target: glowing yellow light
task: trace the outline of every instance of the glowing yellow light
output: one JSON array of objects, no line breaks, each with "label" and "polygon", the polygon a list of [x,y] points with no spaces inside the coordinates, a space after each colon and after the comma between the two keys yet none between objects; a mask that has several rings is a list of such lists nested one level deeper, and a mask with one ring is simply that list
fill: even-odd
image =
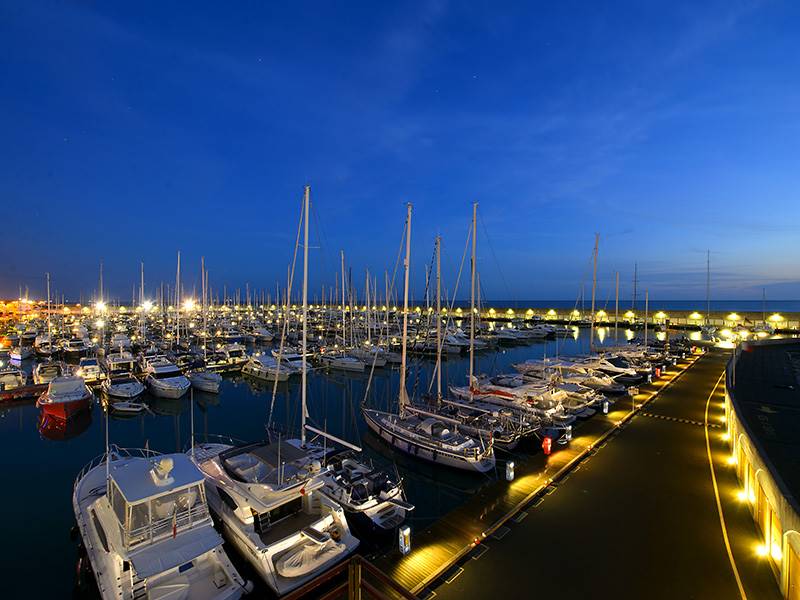
[{"label": "glowing yellow light", "polygon": [[694,320],[698,320],[702,319],[702,315],[696,311],[693,311],[689,316],[690,319]]},{"label": "glowing yellow light", "polygon": [[720,334],[722,337],[729,338],[733,335],[732,334],[731,330],[726,328],[721,331]]},{"label": "glowing yellow light", "polygon": [[553,309],[549,309],[547,313],[547,314],[549,317],[553,317],[557,314],[555,310]]},{"label": "glowing yellow light", "polygon": [[737,313],[733,312],[728,315],[727,319],[733,321],[737,321],[741,318],[740,317]]},{"label": "glowing yellow light", "polygon": [[574,310],[573,310],[571,314],[576,317],[580,316],[580,312],[576,309]]},{"label": "glowing yellow light", "polygon": [[153,303],[149,300],[145,300],[142,306],[145,311],[150,311],[153,307]]},{"label": "glowing yellow light", "polygon": [[766,545],[764,544],[758,544],[755,549],[756,553],[759,557],[766,557],[768,554],[768,549]]},{"label": "glowing yellow light", "polygon": [[491,315],[495,315],[496,313],[495,309],[494,308],[490,308],[489,313]]},{"label": "glowing yellow light", "polygon": [[528,317],[533,316],[534,312],[532,309],[528,309],[526,312],[526,314]]},{"label": "glowing yellow light", "polygon": [[737,492],[737,499],[741,502],[745,502],[747,498],[747,494],[745,490],[741,490]]},{"label": "glowing yellow light", "polygon": [[195,301],[192,299],[188,299],[184,302],[183,306],[184,310],[189,311],[193,310],[195,306]]},{"label": "glowing yellow light", "polygon": [[731,438],[730,437],[729,433],[724,433],[720,436],[723,441],[727,441]]},{"label": "glowing yellow light", "polygon": [[104,327],[105,323],[102,319],[98,319],[95,323],[96,328],[100,328]]},{"label": "glowing yellow light", "polygon": [[782,551],[779,545],[777,544],[773,544],[770,553],[773,559],[777,561],[781,561],[782,559]]},{"label": "glowing yellow light", "polygon": [[95,306],[95,310],[102,312],[106,310],[106,303],[102,301],[98,301]]},{"label": "glowing yellow light", "polygon": [[628,319],[632,319],[635,317],[635,313],[629,310],[629,311],[626,312],[624,316]]},{"label": "glowing yellow light", "polygon": [[665,319],[667,315],[662,311],[658,311],[655,315],[655,318],[661,320],[661,319]]},{"label": "glowing yellow light", "polygon": [[513,317],[515,314],[515,312],[511,309],[509,308],[506,312],[506,314]]},{"label": "glowing yellow light", "polygon": [[737,459],[735,455],[730,455],[727,459],[727,463],[730,465],[734,465],[737,463]]},{"label": "glowing yellow light", "polygon": [[602,318],[603,318],[607,315],[606,311],[602,310],[599,310],[597,313],[597,317]]}]

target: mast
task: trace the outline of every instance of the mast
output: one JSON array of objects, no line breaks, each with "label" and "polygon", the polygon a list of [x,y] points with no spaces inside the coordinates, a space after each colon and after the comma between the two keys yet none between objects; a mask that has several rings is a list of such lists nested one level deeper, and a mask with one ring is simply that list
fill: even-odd
[{"label": "mast", "polygon": [[471,280],[470,303],[470,343],[469,366],[469,379],[468,384],[470,391],[470,398],[472,398],[473,381],[474,373],[474,348],[475,326],[475,287],[476,265],[476,219],[478,202],[473,203],[472,227],[471,236],[472,236],[471,257]]},{"label": "mast", "polygon": [[705,322],[708,326],[710,315],[710,250],[707,250],[707,266],[706,289],[706,317]]},{"label": "mast", "polygon": [[140,309],[141,307],[140,316],[140,333],[142,346],[144,343],[146,332],[146,320],[144,302],[145,304],[144,289],[144,263],[142,260],[140,263]]},{"label": "mast", "polygon": [[441,237],[437,235],[436,240],[436,320],[437,342],[437,362],[436,366],[437,378],[437,402],[442,399],[441,363],[442,343],[441,320],[441,280],[440,263]]},{"label": "mast", "polygon": [[367,268],[366,274],[365,291],[366,313],[366,317],[367,337],[368,345],[371,345],[371,319],[370,296],[370,282],[369,271]]},{"label": "mast", "polygon": [[634,267],[633,288],[632,303],[631,310],[634,311],[636,310],[637,293],[638,277],[638,263],[635,262]]},{"label": "mast", "polygon": [[176,303],[176,347],[180,345],[180,307],[181,293],[180,270],[180,251],[178,251],[177,258],[176,287],[175,295]]},{"label": "mast", "polygon": [[345,305],[346,301],[345,282],[345,272],[344,251],[342,250],[340,251],[341,259],[341,270],[342,292],[342,330],[343,350],[346,345],[347,341],[346,334],[346,324]]},{"label": "mast", "polygon": [[618,332],[619,310],[619,273],[617,270],[616,274],[615,297],[615,342],[618,338]]},{"label": "mast", "polygon": [[592,320],[591,318],[590,341],[590,351],[592,351],[593,347],[595,327],[595,305],[596,295],[597,273],[598,248],[599,244],[599,233],[595,233],[595,242],[593,254],[593,278],[592,285],[591,308]]},{"label": "mast", "polygon": [[408,401],[406,387],[406,359],[407,343],[408,321],[408,300],[410,253],[411,226],[412,208],[412,204],[408,202],[407,207],[406,234],[406,252],[404,262],[404,287],[403,320],[401,354],[400,388],[399,395],[399,412],[402,417],[405,405]]},{"label": "mast", "polygon": [[47,325],[48,337],[51,333],[51,306],[50,283],[50,272],[46,273],[47,287]]},{"label": "mast", "polygon": [[304,194],[304,199],[303,214],[304,218],[303,273],[302,304],[303,332],[302,336],[301,361],[302,393],[301,418],[301,445],[305,446],[306,440],[307,394],[307,378],[306,367],[308,312],[307,287],[308,287],[308,247],[309,225],[308,220],[309,208],[310,186],[306,184]]},{"label": "mast", "polygon": [[649,292],[646,288],[645,293],[645,314],[644,337],[644,341],[645,351],[647,350],[648,344],[648,324],[649,302]]},{"label": "mast", "polygon": [[207,290],[206,272],[204,264],[204,257],[201,256],[201,281],[202,303],[201,307],[203,320],[203,332],[204,336],[203,341],[203,348],[204,364],[207,357],[207,345],[208,339],[207,316],[206,298]]}]

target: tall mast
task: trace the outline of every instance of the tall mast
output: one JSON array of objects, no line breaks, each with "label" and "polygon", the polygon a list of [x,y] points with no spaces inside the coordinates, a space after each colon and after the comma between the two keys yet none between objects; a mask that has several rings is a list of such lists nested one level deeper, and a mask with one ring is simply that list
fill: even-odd
[{"label": "tall mast", "polygon": [[103,286],[103,263],[101,260],[100,264],[99,275],[99,297],[98,302],[103,302],[104,293]]},{"label": "tall mast", "polygon": [[436,366],[437,378],[437,402],[441,400],[442,396],[442,391],[441,370],[442,366],[441,361],[442,346],[441,317],[441,282],[440,263],[441,237],[437,235],[436,240],[436,320],[437,342],[437,362]]},{"label": "tall mast", "polygon": [[648,318],[649,312],[649,292],[646,288],[645,293],[645,314],[644,337],[644,341],[645,351],[647,350],[648,344]]},{"label": "tall mast", "polygon": [[346,347],[347,340],[346,335],[346,321],[345,306],[346,302],[345,283],[345,271],[344,252],[342,249],[340,253],[341,257],[341,270],[342,292],[342,332],[343,348]]},{"label": "tall mast", "polygon": [[632,303],[631,310],[634,311],[636,310],[637,293],[638,277],[638,263],[635,262],[634,268],[633,287]]},{"label": "tall mast", "polygon": [[204,257],[201,256],[201,270],[202,304],[201,306],[203,319],[203,349],[204,363],[207,357],[208,328],[207,327],[207,314],[206,299],[207,289],[206,272],[204,264]]},{"label": "tall mast", "polygon": [[475,326],[475,288],[476,266],[476,219],[478,202],[473,203],[471,241],[471,280],[470,303],[470,343],[469,366],[469,379],[468,384],[470,391],[470,398],[472,398],[473,381],[474,373],[474,348]]},{"label": "tall mast", "polygon": [[706,318],[705,320],[707,326],[709,322],[710,312],[710,250],[707,250],[707,266],[706,289]]},{"label": "tall mast", "polygon": [[140,327],[141,343],[144,344],[146,333],[146,319],[144,303],[145,302],[144,289],[144,262],[140,261],[140,297],[139,301],[140,309]]},{"label": "tall mast", "polygon": [[370,282],[369,271],[367,268],[366,272],[365,293],[366,313],[366,317],[367,337],[368,345],[371,345],[371,325],[370,290]]},{"label": "tall mast", "polygon": [[593,278],[592,285],[591,308],[591,312],[592,316],[591,320],[590,339],[590,351],[593,350],[594,335],[595,329],[595,305],[596,295],[597,273],[598,248],[599,244],[599,234],[595,233],[595,243],[593,253]]},{"label": "tall mast", "polygon": [[302,303],[302,317],[303,321],[302,334],[302,351],[301,366],[302,388],[301,421],[301,443],[304,447],[306,441],[307,393],[306,387],[307,381],[306,365],[307,341],[308,311],[307,286],[308,286],[308,266],[309,208],[310,186],[306,184],[304,194],[304,200],[303,213],[304,217],[303,274]]},{"label": "tall mast", "polygon": [[399,398],[399,411],[402,417],[407,400],[406,381],[406,359],[407,343],[408,321],[408,299],[410,254],[411,224],[412,210],[412,204],[408,202],[407,207],[406,234],[406,253],[404,263],[404,288],[403,319],[401,357],[400,385]]},{"label": "tall mast", "polygon": [[615,341],[617,340],[618,336],[619,309],[619,273],[617,270],[616,274],[615,297]]},{"label": "tall mast", "polygon": [[177,256],[176,286],[175,296],[176,302],[176,346],[180,346],[180,311],[181,291],[180,268],[181,263],[180,258],[180,251],[178,251]]},{"label": "tall mast", "polygon": [[47,325],[48,337],[51,332],[51,306],[50,283],[50,272],[46,273],[47,287]]}]

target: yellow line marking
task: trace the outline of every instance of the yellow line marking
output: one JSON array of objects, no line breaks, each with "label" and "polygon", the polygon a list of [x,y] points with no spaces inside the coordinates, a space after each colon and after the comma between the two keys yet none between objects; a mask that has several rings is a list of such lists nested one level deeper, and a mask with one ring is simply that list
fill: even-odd
[{"label": "yellow line marking", "polygon": [[729,540],[721,503],[719,491],[715,473],[710,444],[708,415],[710,402],[720,383],[725,375],[725,371],[723,371],[708,397],[705,408],[705,425],[704,430],[705,434],[706,446],[712,481],[720,523],[723,537],[729,559],[739,590],[742,599],[747,600],[747,598],[734,558]]}]

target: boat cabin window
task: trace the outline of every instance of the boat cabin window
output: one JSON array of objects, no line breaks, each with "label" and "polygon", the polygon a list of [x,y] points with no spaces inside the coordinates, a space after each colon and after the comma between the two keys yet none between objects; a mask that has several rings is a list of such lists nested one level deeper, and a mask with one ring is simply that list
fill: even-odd
[{"label": "boat cabin window", "polygon": [[170,369],[172,370],[167,370],[153,373],[152,376],[156,379],[167,379],[177,377],[181,375],[180,371],[177,369]]},{"label": "boat cabin window", "polygon": [[110,493],[109,498],[111,505],[118,520],[123,525],[125,524],[126,502],[117,485],[112,480],[110,483]]},{"label": "boat cabin window", "polygon": [[[301,511],[302,509],[302,497],[298,497],[271,510],[266,513],[270,524],[274,524]],[[261,520],[264,521],[264,516],[262,515]]]}]

